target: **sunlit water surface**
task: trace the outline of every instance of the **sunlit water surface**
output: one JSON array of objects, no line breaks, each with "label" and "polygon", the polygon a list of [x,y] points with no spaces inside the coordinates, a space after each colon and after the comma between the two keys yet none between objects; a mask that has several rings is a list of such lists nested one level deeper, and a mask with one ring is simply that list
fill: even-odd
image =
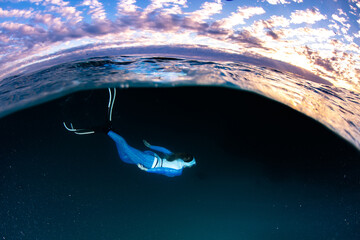
[{"label": "sunlit water surface", "polygon": [[[347,140],[360,150],[360,99],[360,95],[354,92],[329,85],[307,80],[294,74],[264,67],[260,67],[243,63],[204,61],[174,58],[152,57],[121,56],[117,57],[108,57],[94,58],[57,65],[34,73],[10,77],[0,82],[0,116],[42,102],[82,89],[113,87],[125,88],[134,87],[163,87],[186,86],[219,86],[251,91],[273,99],[301,112],[320,122]],[[234,111],[238,111],[235,107]]]}]

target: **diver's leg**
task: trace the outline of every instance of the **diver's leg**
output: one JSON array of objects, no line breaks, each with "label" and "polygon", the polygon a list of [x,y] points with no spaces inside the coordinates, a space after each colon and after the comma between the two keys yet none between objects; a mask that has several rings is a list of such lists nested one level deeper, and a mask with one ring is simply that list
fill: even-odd
[{"label": "diver's leg", "polygon": [[147,152],[143,152],[128,145],[124,138],[119,135],[116,133],[110,130],[108,133],[108,135],[116,144],[118,151],[119,156],[121,160],[127,163],[134,164],[140,164],[147,168],[151,168],[153,164],[155,159],[155,155],[153,153]]},{"label": "diver's leg", "polygon": [[107,134],[116,144],[118,151],[119,156],[121,160],[127,163],[134,164],[135,164],[131,159],[131,155],[129,151],[130,150],[128,145],[124,138],[112,131],[109,131]]}]

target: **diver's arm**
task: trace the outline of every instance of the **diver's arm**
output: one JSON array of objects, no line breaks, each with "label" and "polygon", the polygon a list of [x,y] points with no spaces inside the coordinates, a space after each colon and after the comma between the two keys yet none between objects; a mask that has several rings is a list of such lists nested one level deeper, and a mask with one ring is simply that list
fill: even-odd
[{"label": "diver's arm", "polygon": [[143,140],[144,145],[149,148],[155,151],[157,151],[163,153],[167,155],[171,155],[172,153],[171,151],[163,147],[159,146],[154,146],[149,143],[145,140]]},{"label": "diver's arm", "polygon": [[149,170],[149,169],[140,164],[137,164],[137,165],[140,169],[145,171]]},{"label": "diver's arm", "polygon": [[176,169],[160,167],[156,167],[158,168],[153,168],[146,170],[146,171],[150,173],[154,173],[164,175],[168,177],[172,177],[179,176],[182,174],[182,169]]}]

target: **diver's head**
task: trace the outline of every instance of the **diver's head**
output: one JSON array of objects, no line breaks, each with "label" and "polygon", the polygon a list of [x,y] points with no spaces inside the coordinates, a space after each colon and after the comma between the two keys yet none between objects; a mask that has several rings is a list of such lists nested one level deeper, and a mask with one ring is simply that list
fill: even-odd
[{"label": "diver's head", "polygon": [[189,161],[184,161],[184,167],[191,167],[196,164],[196,161],[194,157],[192,156],[191,160]]},{"label": "diver's head", "polygon": [[194,159],[193,155],[186,153],[182,153],[181,159],[185,162],[190,162]]},{"label": "diver's head", "polygon": [[196,164],[196,162],[194,156],[190,154],[186,153],[172,153],[167,160],[170,161],[178,160],[182,160],[184,162],[184,166],[189,167],[190,167]]}]

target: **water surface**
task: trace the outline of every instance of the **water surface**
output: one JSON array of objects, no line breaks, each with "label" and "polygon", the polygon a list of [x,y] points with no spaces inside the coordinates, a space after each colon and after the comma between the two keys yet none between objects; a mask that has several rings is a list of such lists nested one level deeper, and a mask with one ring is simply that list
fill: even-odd
[{"label": "water surface", "polygon": [[339,88],[328,83],[310,77],[306,78],[290,72],[283,72],[272,68],[253,65],[247,63],[206,61],[174,58],[154,57],[121,56],[117,57],[100,57],[65,63],[32,73],[28,73],[3,79],[0,84],[0,116],[31,105],[49,100],[81,89],[102,88],[112,86],[121,88],[136,87],[163,87],[186,86],[218,86],[239,89],[254,92],[280,102],[315,119],[350,142],[359,149],[360,145],[360,98],[359,94],[343,88]]}]

